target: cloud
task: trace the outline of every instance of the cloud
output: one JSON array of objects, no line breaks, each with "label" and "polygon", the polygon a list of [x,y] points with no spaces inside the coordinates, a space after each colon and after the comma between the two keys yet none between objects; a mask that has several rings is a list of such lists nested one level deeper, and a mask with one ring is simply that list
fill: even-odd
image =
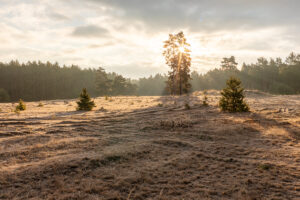
[{"label": "cloud", "polygon": [[92,25],[87,25],[85,26],[80,26],[75,28],[72,33],[72,36],[79,37],[88,37],[86,38],[93,37],[106,37],[108,35],[109,31],[106,29],[98,26]]},{"label": "cloud", "polygon": [[300,25],[299,0],[210,0],[93,0],[2,0],[0,12],[1,23],[0,24],[1,60],[19,59],[26,62],[28,60],[57,61],[61,64],[76,64],[82,67],[96,67],[104,65],[108,71],[115,71],[133,77],[144,76],[160,72],[164,73],[169,69],[164,60],[162,53],[163,40],[168,39],[168,34],[183,30],[192,48],[192,70],[203,72],[218,66],[221,59],[226,56],[234,55],[240,64],[244,62],[255,62],[257,57],[263,56],[268,57],[286,57],[291,51],[300,52]]},{"label": "cloud", "polygon": [[96,48],[100,48],[110,46],[115,45],[115,42],[111,41],[106,42],[101,44],[92,44],[88,45],[88,48],[92,48],[90,49]]},{"label": "cloud", "polygon": [[57,12],[52,11],[48,13],[49,17],[55,20],[69,20],[69,17],[66,16]]},{"label": "cloud", "polygon": [[183,28],[188,28],[194,31],[209,32],[214,31],[238,29],[246,29],[261,28],[273,26],[278,26],[295,25],[300,23],[300,13],[297,11],[300,6],[300,1],[296,0],[289,0],[287,5],[286,1],[280,0],[253,0],[249,1],[243,0],[228,0],[224,1],[216,0],[190,0],[186,1],[180,0],[150,0],[90,0],[89,1],[99,5],[106,6],[112,10],[110,14],[121,19],[121,20],[133,23],[139,21],[147,25],[147,27],[153,31],[166,30],[171,30]]}]

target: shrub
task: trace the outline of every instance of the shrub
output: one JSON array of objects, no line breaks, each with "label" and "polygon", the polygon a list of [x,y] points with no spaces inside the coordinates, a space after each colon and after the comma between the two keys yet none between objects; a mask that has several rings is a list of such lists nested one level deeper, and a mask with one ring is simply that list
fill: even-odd
[{"label": "shrub", "polygon": [[249,111],[249,107],[248,106],[244,101],[244,96],[243,92],[244,90],[241,86],[241,82],[239,79],[232,77],[228,80],[227,81],[227,87],[222,90],[221,93],[222,96],[219,102],[219,105],[222,111],[237,112],[247,112]]},{"label": "shrub", "polygon": [[23,100],[21,99],[20,98],[19,103],[16,107],[15,111],[22,111],[26,110],[26,106]]},{"label": "shrub", "polygon": [[203,94],[204,95],[202,103],[203,106],[208,106],[207,100],[208,101],[207,95],[207,91],[204,91]]},{"label": "shrub", "polygon": [[186,102],[184,106],[186,110],[187,110],[191,109],[190,105],[187,103]]},{"label": "shrub", "polygon": [[78,104],[77,110],[91,111],[95,105],[94,101],[92,101],[88,93],[87,92],[86,88],[83,88],[83,89],[80,95],[79,101],[77,101],[77,106]]}]

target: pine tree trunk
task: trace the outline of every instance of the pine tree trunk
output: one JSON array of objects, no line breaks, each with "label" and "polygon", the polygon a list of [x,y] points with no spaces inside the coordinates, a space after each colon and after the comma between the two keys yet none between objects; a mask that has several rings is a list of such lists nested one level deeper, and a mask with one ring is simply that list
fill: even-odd
[{"label": "pine tree trunk", "polygon": [[180,83],[179,81],[179,86],[180,92],[179,90],[180,97],[182,94],[182,87],[181,74],[179,73]]}]

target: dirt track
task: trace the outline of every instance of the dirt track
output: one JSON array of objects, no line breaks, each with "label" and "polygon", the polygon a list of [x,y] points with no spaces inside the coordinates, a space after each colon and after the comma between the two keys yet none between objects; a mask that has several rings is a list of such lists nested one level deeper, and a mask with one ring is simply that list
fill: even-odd
[{"label": "dirt track", "polygon": [[[196,94],[190,97],[175,98],[169,97],[115,97],[108,101],[103,98],[96,98],[97,109],[91,112],[75,112],[75,100],[61,101],[45,101],[43,107],[38,107],[39,102],[27,103],[28,110],[18,114],[10,111],[14,107],[10,104],[0,104],[0,174],[0,199],[165,199],[300,199],[300,96],[274,96],[252,92],[247,93],[247,100],[251,108],[251,113],[234,114],[220,112],[216,105],[219,96],[212,90],[209,94],[209,107],[201,107],[201,97]],[[184,103],[189,102],[190,110],[185,109]]]}]

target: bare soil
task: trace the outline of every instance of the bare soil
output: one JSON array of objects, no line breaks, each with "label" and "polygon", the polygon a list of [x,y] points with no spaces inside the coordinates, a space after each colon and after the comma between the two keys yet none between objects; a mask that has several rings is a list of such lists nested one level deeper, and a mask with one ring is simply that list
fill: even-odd
[{"label": "bare soil", "polygon": [[[12,112],[17,104],[0,104],[0,199],[107,199],[114,200],[133,199],[158,199],[162,200],[181,199],[300,199],[300,96],[275,96],[251,91],[247,92],[247,101],[251,109],[250,113],[222,113],[217,106],[219,97],[217,91],[209,91],[209,107],[201,106],[203,97],[198,93],[183,97],[114,97],[108,100],[96,98],[97,107],[91,112],[75,112],[76,100],[42,101],[43,107],[38,106],[40,102],[27,102],[27,110],[19,113]],[[186,102],[190,105],[190,110],[185,106]]]}]

